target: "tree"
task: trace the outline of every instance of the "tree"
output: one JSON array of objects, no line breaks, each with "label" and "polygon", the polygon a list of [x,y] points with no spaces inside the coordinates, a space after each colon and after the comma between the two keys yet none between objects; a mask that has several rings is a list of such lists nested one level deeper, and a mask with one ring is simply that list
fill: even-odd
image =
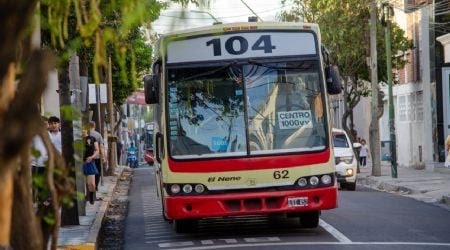
[{"label": "tree", "polygon": [[[37,0],[0,0],[0,21],[2,27],[0,34],[0,104],[0,180],[0,248],[7,249],[11,246],[15,249],[47,249],[50,235],[52,238],[52,249],[56,249],[58,232],[59,208],[63,201],[73,195],[73,184],[68,177],[68,171],[74,166],[67,163],[51,144],[46,136],[45,129],[40,117],[39,106],[47,81],[49,71],[57,67],[61,70],[65,69],[70,55],[83,47],[93,48],[92,61],[93,82],[99,82],[100,75],[99,68],[104,67],[107,61],[106,47],[109,43],[120,55],[116,57],[121,71],[126,72],[125,56],[128,52],[125,39],[134,28],[157,18],[162,5],[155,1],[136,0],[120,1],[106,1],[62,0],[44,0],[40,1],[41,12],[37,11]],[[44,208],[40,206],[36,214],[32,201],[29,159],[31,150],[31,141],[34,136],[41,136],[49,152],[47,171],[42,184],[51,195],[51,205]],[[54,52],[30,46],[35,13],[42,13],[44,28],[48,30],[51,43],[47,46]],[[102,14],[112,10],[120,10],[120,22],[116,30],[102,23]],[[74,31],[68,28],[73,25],[75,33],[68,34]],[[74,18],[69,18],[72,12],[76,14]],[[188,3],[183,0],[178,2]],[[67,84],[66,80],[61,82]]]},{"label": "tree", "polygon": [[[12,243],[15,249],[41,249],[45,242],[42,237],[56,225],[55,220],[50,227],[48,222],[52,220],[51,214],[55,214],[58,209],[58,204],[67,191],[67,180],[64,176],[64,161],[51,144],[40,116],[38,105],[46,85],[48,73],[55,66],[55,58],[47,51],[42,51],[30,46],[30,31],[33,31],[32,21],[36,7],[36,1],[1,1],[1,22],[4,27],[0,32],[2,39],[0,46],[0,54],[3,58],[0,64],[0,77],[1,81],[0,90],[0,128],[2,132],[0,139],[0,197],[2,204],[0,211],[0,247],[6,248]],[[34,213],[30,190],[31,176],[29,164],[31,141],[34,136],[41,136],[46,145],[49,153],[46,181],[46,190],[52,194],[52,205],[45,207],[39,207],[37,214]]]},{"label": "tree", "polygon": [[[366,83],[370,81],[369,75],[370,69],[366,62],[366,58],[370,57],[369,36],[369,27],[368,22],[370,15],[370,1],[350,0],[284,0],[282,4],[292,3],[292,8],[287,11],[281,12],[279,16],[282,21],[301,21],[318,23],[320,28],[323,42],[327,47],[331,53],[332,61],[339,66],[340,72],[343,79],[344,97],[344,112],[342,120],[342,126],[352,138],[353,142],[356,138],[356,134],[353,123],[353,108],[359,103],[361,96],[370,96],[370,90]],[[385,52],[384,35],[381,25],[378,25],[377,32],[377,43],[379,71],[378,69],[379,80],[386,80],[386,67]],[[403,31],[396,25],[392,25],[392,51],[405,51],[412,48],[412,42],[405,37]],[[402,58],[397,58],[395,67],[401,68],[407,62]]]}]

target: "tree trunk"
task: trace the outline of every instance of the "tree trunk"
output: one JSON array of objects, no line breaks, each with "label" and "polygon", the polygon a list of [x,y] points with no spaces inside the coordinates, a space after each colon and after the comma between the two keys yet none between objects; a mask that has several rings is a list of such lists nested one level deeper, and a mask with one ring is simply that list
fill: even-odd
[{"label": "tree trunk", "polygon": [[341,123],[342,129],[344,130],[349,134],[350,130],[348,126],[348,122],[347,121],[350,115],[351,110],[349,109],[349,105],[348,101],[349,97],[348,88],[348,78],[344,78],[343,80],[344,84],[343,101],[344,110]]},{"label": "tree trunk", "polygon": [[[29,151],[26,149],[21,158],[20,170],[17,171],[14,180],[14,198],[12,218],[12,227],[11,244],[15,250],[41,249],[45,249],[43,241],[43,236],[41,231],[39,228],[39,223],[34,212],[34,207],[32,201],[32,197],[30,185],[31,181],[31,173],[29,164]],[[31,148],[30,144],[27,148]]]},{"label": "tree trunk", "polygon": [[[69,176],[75,180],[76,178],[75,164],[73,142],[74,141],[73,134],[73,127],[72,120],[69,121],[70,117],[65,117],[64,112],[61,112],[61,131],[62,149],[62,153],[68,168],[69,172]],[[71,104],[70,93],[69,66],[69,62],[65,62],[60,68],[58,76],[59,85],[60,103],[60,107],[67,108]],[[66,205],[63,205],[62,210],[61,221],[61,225],[79,225],[79,216],[77,206],[70,207]],[[72,203],[77,204],[76,198],[74,198]],[[73,190],[76,190],[76,187],[74,183]]]},{"label": "tree trunk", "polygon": [[0,210],[0,249],[3,248],[7,249],[10,245],[10,240],[12,217],[13,192],[13,170],[12,172],[13,167],[11,167],[12,162],[9,162],[9,164],[5,164],[0,158],[0,163],[3,163],[0,173],[0,199],[2,203],[2,207]]},{"label": "tree trunk", "polygon": [[[13,188],[13,167],[12,165],[14,161],[10,158],[7,162],[0,153],[0,200],[2,203],[2,209],[0,209],[0,248],[7,248],[10,244],[10,231],[12,220]],[[7,110],[11,101],[14,97],[16,86],[14,82],[15,71],[15,67],[13,63],[9,64],[8,69],[2,80],[0,87],[0,125],[5,122],[3,119],[6,115]]]},{"label": "tree trunk", "polygon": [[[5,179],[0,182],[3,188],[0,188],[2,203],[0,212],[2,220],[1,225],[2,245],[9,244],[15,249],[38,249],[42,248],[42,238],[39,232],[38,223],[34,215],[34,210],[31,201],[31,188],[29,159],[31,141],[33,137],[37,132],[41,120],[38,108],[38,104],[46,85],[48,73],[54,66],[54,57],[47,52],[37,51],[33,51],[31,55],[28,59],[29,63],[21,77],[20,81],[17,85],[17,90],[14,97],[5,112],[0,114],[0,131],[2,131],[2,138],[0,142],[0,174]],[[9,235],[10,243],[5,241],[3,237]]]}]

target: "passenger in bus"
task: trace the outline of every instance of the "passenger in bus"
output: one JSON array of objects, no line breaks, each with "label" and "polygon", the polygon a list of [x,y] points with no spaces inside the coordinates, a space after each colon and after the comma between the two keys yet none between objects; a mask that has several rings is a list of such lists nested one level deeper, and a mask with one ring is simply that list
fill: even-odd
[{"label": "passenger in bus", "polygon": [[309,109],[310,107],[310,105],[307,98],[307,93],[306,84],[303,79],[302,77],[296,77],[296,78],[293,83],[293,90],[292,92],[293,94],[298,96],[298,104],[304,109]]}]

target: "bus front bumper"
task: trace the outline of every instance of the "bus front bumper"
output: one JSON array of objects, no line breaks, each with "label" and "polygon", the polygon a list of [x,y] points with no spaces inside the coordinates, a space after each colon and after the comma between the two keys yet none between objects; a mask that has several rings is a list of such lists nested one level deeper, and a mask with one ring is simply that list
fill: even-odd
[{"label": "bus front bumper", "polygon": [[165,214],[168,219],[176,219],[199,218],[247,215],[282,213],[291,213],[309,211],[314,211],[332,209],[337,207],[337,190],[336,186],[322,188],[302,190],[272,191],[248,192],[211,195],[183,196],[166,196],[164,200]]}]

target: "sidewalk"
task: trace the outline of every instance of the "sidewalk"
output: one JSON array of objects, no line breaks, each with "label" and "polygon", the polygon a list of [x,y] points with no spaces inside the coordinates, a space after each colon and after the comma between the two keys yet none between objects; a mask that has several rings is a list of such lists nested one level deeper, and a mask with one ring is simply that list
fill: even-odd
[{"label": "sidewalk", "polygon": [[390,164],[386,162],[382,162],[381,171],[381,176],[376,177],[372,176],[372,168],[370,164],[365,168],[361,168],[357,181],[358,183],[374,189],[390,192],[397,193],[401,195],[410,197],[424,202],[442,205],[448,209],[450,209],[450,169],[442,167],[432,170],[421,170],[410,168],[398,167],[397,172],[398,170],[397,178],[392,178],[391,173],[391,168]]},{"label": "sidewalk", "polygon": [[103,180],[103,185],[100,184],[97,193],[97,197],[103,199],[100,201],[96,201],[92,206],[88,201],[86,204],[86,216],[79,216],[80,225],[72,226],[65,226],[60,228],[58,240],[58,249],[82,250],[97,249],[97,238],[102,224],[103,218],[111,200],[118,178],[120,178],[122,172],[125,166],[118,166],[115,170],[115,176],[105,176]]}]

